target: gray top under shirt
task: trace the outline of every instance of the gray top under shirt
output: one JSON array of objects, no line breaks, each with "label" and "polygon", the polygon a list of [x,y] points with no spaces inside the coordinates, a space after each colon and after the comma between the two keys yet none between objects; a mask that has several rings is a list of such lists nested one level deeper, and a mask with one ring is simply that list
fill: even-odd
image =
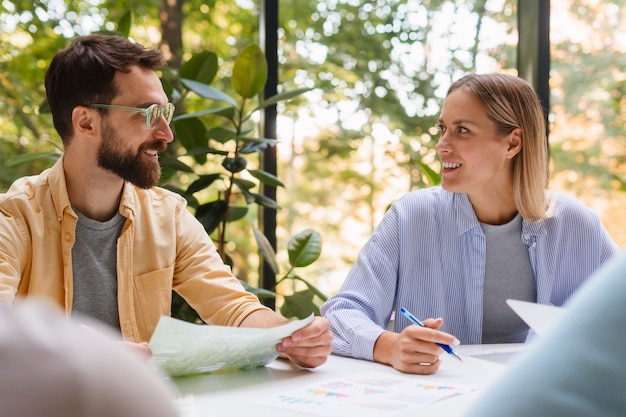
[{"label": "gray top under shirt", "polygon": [[117,241],[126,219],[119,212],[110,220],[103,222],[90,219],[74,210],[77,214],[76,237],[72,250],[73,286],[73,304],[72,311],[89,316],[109,325],[114,329],[120,329],[117,299]]},{"label": "gray top under shirt", "polygon": [[490,225],[481,223],[481,227],[486,238],[486,261],[483,300],[483,324],[482,343],[520,343],[525,342],[529,328],[506,303],[506,299],[513,299],[536,302],[536,286],[529,256],[528,247],[522,242],[521,236],[522,219],[518,212],[516,217],[508,223],[503,225]]}]

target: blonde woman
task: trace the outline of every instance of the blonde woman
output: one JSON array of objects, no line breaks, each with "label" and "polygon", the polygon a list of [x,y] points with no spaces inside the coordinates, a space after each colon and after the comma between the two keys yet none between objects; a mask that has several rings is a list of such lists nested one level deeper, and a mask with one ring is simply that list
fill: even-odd
[{"label": "blonde woman", "polygon": [[[437,345],[525,342],[529,329],[504,302],[509,298],[561,306],[597,268],[619,251],[596,215],[577,200],[560,193],[546,191],[548,168],[548,146],[542,106],[532,88],[521,78],[503,74],[469,74],[452,84],[444,102],[438,124],[441,133],[436,149],[442,165],[442,185],[409,193],[394,203],[361,251],[341,290],[322,307],[322,313],[331,323],[334,353],[388,364],[405,373],[432,374],[439,368],[439,356],[444,351]],[[403,307],[425,322],[425,328],[412,325],[403,315],[396,314],[392,330],[387,330],[394,312]]]}]

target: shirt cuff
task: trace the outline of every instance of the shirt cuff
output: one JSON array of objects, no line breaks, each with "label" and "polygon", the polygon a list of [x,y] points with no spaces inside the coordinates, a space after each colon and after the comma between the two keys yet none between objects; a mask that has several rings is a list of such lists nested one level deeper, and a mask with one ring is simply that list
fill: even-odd
[{"label": "shirt cuff", "polygon": [[374,361],[374,357],[373,352],[375,343],[380,335],[386,330],[378,327],[374,327],[365,330],[363,333],[355,335],[352,346],[352,355],[354,358],[365,359],[370,361]]}]

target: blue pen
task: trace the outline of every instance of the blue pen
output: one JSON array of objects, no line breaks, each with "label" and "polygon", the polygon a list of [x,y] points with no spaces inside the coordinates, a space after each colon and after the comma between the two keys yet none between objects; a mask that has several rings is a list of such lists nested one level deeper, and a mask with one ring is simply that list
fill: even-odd
[{"label": "blue pen", "polygon": [[[411,313],[403,307],[399,311],[412,322],[412,323],[421,327],[427,327]],[[439,343],[436,344],[439,346],[445,351],[449,354],[455,356],[458,360],[462,361],[461,357],[456,354],[450,346],[445,344]]]}]

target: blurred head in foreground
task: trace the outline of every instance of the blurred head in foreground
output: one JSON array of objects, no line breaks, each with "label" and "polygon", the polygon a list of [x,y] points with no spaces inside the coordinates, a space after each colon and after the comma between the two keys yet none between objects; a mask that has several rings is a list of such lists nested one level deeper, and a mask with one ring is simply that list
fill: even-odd
[{"label": "blurred head in foreground", "polygon": [[12,305],[0,304],[0,405],[0,416],[23,417],[130,417],[142,416],[161,417],[175,417],[177,413],[173,401],[174,392],[165,380],[120,343],[106,337],[107,330],[94,326],[97,330],[81,327],[70,321],[53,306],[32,301]]}]

